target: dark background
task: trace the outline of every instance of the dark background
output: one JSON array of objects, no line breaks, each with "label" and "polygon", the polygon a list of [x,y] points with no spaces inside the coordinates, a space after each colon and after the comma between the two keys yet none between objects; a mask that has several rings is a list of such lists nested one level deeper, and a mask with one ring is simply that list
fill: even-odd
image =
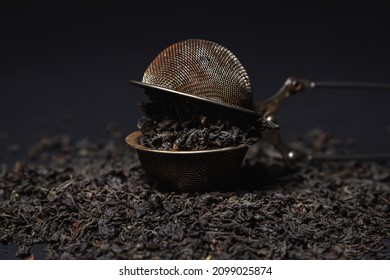
[{"label": "dark background", "polygon": [[[26,2],[1,0],[0,9],[0,162],[10,160],[10,152],[19,152],[42,137],[58,134],[68,134],[74,139],[86,138],[92,141],[104,136],[107,124],[113,124],[125,133],[135,130],[137,119],[142,115],[137,103],[145,98],[141,89],[127,85],[130,79],[141,80],[144,71],[156,55],[166,47],[180,40],[191,38],[207,39],[225,46],[238,57],[250,76],[255,100],[263,100],[277,91],[288,76],[293,75],[313,80],[390,82],[389,70],[390,60],[390,28],[389,5],[379,1],[310,1],[304,2],[278,1],[87,1],[50,3],[37,1]],[[389,152],[390,93],[386,92],[311,90],[291,99],[282,107],[280,118],[283,135],[289,139],[316,126],[341,138],[355,138],[357,152]]]}]

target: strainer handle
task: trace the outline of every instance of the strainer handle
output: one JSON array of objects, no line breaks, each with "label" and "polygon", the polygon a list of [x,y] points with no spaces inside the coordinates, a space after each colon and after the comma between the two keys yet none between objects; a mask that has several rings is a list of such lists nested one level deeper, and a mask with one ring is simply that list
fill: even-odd
[{"label": "strainer handle", "polygon": [[[381,90],[390,91],[390,84],[364,83],[342,82],[315,82],[303,79],[299,79],[294,77],[289,77],[279,91],[273,96],[263,102],[255,104],[255,109],[267,120],[277,124],[277,120],[276,119],[280,106],[286,98],[297,93],[309,89],[318,88],[349,89],[360,89]],[[378,158],[381,159],[390,159],[390,155],[380,155],[380,158],[376,155],[354,156],[318,156],[305,153],[291,147],[283,141],[278,130],[276,129],[265,129],[262,133],[262,137],[273,145],[278,149],[287,163],[292,166],[299,162],[313,160],[318,160],[322,161],[327,160],[343,160],[355,158],[371,160]]]}]

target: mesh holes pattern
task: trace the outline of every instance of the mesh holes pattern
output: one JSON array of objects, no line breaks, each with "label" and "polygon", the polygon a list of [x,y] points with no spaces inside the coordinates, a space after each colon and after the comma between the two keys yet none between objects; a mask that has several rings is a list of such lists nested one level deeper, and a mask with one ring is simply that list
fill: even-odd
[{"label": "mesh holes pattern", "polygon": [[182,92],[222,103],[240,107],[249,108],[252,104],[252,94],[250,81],[246,71],[243,67],[238,59],[229,50],[222,46],[213,42],[197,39],[189,39],[177,43],[170,46],[161,52],[152,62],[145,71],[143,78],[143,82],[149,84]]}]

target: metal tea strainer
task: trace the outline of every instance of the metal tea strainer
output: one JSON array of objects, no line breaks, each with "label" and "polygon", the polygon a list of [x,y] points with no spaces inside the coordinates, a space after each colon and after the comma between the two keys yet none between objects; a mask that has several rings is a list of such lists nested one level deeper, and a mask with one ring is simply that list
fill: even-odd
[{"label": "metal tea strainer", "polygon": [[[290,77],[276,94],[263,102],[254,103],[249,77],[238,59],[226,48],[216,43],[199,39],[190,39],[173,44],[158,54],[146,70],[143,77],[142,82],[132,80],[130,83],[145,89],[145,93],[151,98],[156,96],[167,100],[178,99],[182,100],[181,104],[188,102],[197,102],[212,109],[229,118],[238,118],[244,121],[256,122],[263,119],[276,124],[276,116],[280,106],[287,97],[310,88],[358,88],[390,90],[390,85],[386,85],[366,83],[340,83],[326,82],[316,83],[311,81]],[[126,139],[127,143],[137,151],[142,164],[148,174],[182,191],[207,189],[211,187],[219,187],[232,182],[238,171],[247,150],[246,146],[242,146],[203,151],[159,151],[147,148],[139,144],[139,138],[142,132],[137,131],[129,135]],[[268,141],[279,150],[285,160],[290,166],[294,166],[297,162],[326,159],[336,160],[344,157],[328,157],[309,154],[293,149],[282,140],[276,125],[267,128],[259,132],[262,138]],[[387,154],[379,157],[389,157]]]}]

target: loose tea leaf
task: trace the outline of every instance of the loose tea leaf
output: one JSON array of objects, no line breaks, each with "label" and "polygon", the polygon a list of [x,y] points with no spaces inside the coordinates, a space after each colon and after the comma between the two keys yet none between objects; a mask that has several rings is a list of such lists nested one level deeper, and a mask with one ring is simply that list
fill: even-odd
[{"label": "loose tea leaf", "polygon": [[231,119],[227,114],[223,114],[214,110],[210,110],[193,102],[189,102],[182,104],[175,99],[171,100],[160,100],[152,98],[150,102],[140,104],[145,116],[138,121],[138,127],[144,133],[140,140],[140,144],[154,149],[163,150],[203,150],[233,146],[237,146],[243,144],[249,146],[257,142],[259,138],[259,130],[263,129],[268,123],[262,120],[247,122],[240,120]]},{"label": "loose tea leaf", "polygon": [[[72,141],[68,136],[58,136],[44,139],[30,149],[34,158],[11,166],[1,165],[0,173],[0,243],[17,244],[18,248],[14,253],[20,258],[79,259],[390,259],[390,228],[389,224],[390,204],[390,166],[388,162],[353,162],[325,163],[307,166],[294,173],[288,172],[279,156],[263,143],[256,144],[250,149],[240,176],[240,184],[229,190],[200,193],[168,193],[159,191],[158,183],[150,180],[145,174],[134,152],[126,148],[121,133],[116,133],[105,141]],[[325,137],[319,130],[302,137],[298,144],[309,150],[320,148],[326,152],[340,150],[340,141],[335,145],[332,136]],[[10,254],[0,254],[4,259]],[[313,145],[319,138],[321,143]]]}]

